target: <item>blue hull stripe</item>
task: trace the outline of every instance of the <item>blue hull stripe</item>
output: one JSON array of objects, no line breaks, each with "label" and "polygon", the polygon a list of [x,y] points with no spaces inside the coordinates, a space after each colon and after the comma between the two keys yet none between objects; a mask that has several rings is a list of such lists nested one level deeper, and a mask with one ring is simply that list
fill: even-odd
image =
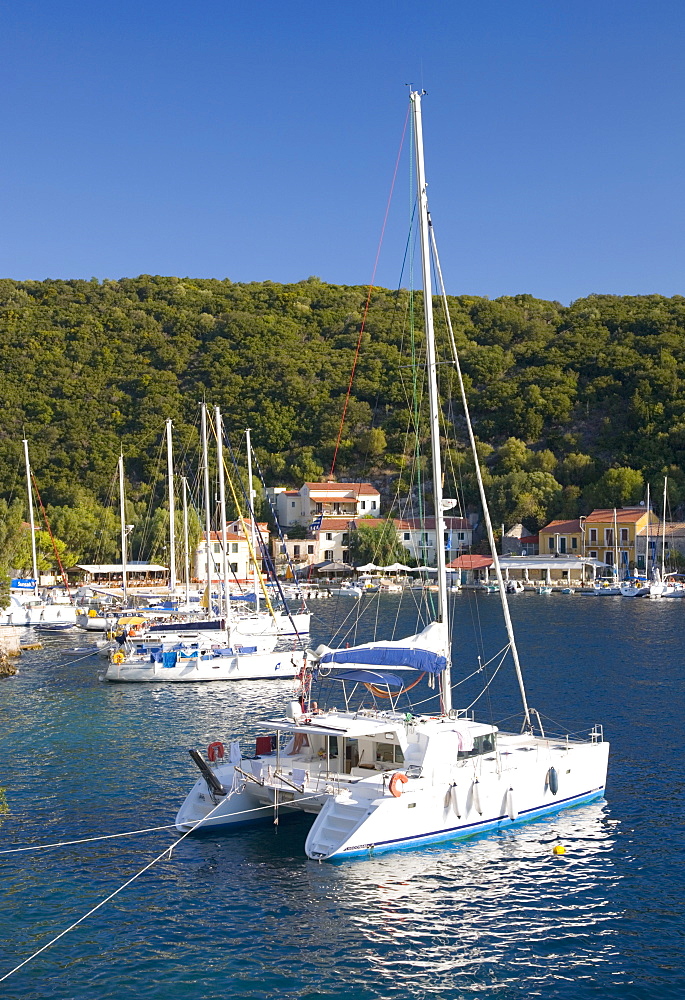
[{"label": "blue hull stripe", "polygon": [[388,850],[401,846],[411,846],[455,838],[463,833],[467,835],[494,829],[505,823],[509,826],[554,812],[572,804],[578,804],[602,797],[604,792],[604,785],[602,787],[574,796],[558,800],[550,804],[521,811],[517,819],[512,821],[506,813],[491,820],[467,824],[444,830],[440,830],[429,833],[400,838],[341,851],[331,856],[326,860],[338,860],[378,851]]}]

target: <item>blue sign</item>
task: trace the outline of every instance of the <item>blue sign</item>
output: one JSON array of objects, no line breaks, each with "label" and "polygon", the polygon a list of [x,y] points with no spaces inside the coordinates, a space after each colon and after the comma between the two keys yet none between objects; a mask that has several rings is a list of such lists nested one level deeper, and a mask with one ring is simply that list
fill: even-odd
[{"label": "blue sign", "polygon": [[20,590],[34,590],[36,585],[36,580],[28,578],[16,578],[11,580],[11,589]]}]

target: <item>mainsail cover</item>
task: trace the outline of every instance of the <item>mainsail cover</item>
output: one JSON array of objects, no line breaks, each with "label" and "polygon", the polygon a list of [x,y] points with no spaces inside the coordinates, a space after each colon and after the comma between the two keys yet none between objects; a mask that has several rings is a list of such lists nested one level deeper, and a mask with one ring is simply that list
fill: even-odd
[{"label": "mainsail cover", "polygon": [[380,667],[403,667],[409,669],[424,671],[434,675],[441,673],[447,665],[447,627],[441,623],[435,622],[428,625],[422,632],[400,640],[373,642],[338,650],[333,650],[321,646],[316,651],[321,665],[338,665],[357,664]]}]

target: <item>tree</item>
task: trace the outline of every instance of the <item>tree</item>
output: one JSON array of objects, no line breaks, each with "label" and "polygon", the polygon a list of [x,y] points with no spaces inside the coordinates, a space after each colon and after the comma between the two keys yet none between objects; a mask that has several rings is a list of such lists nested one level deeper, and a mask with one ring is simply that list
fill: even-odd
[{"label": "tree", "polygon": [[365,524],[363,518],[356,522],[357,528],[350,533],[350,554],[354,564],[361,565],[370,562],[380,565],[389,565],[395,562],[406,562],[409,554],[399,539],[393,520],[387,520],[379,524]]},{"label": "tree", "polygon": [[583,495],[586,502],[593,508],[602,508],[621,507],[639,502],[643,498],[644,480],[642,473],[629,467],[620,467],[607,470],[597,481],[586,488]]},{"label": "tree", "polygon": [[16,499],[10,503],[0,498],[0,605],[4,606],[9,602],[10,588],[10,574],[16,567],[16,558],[21,543],[23,522],[23,504]]}]

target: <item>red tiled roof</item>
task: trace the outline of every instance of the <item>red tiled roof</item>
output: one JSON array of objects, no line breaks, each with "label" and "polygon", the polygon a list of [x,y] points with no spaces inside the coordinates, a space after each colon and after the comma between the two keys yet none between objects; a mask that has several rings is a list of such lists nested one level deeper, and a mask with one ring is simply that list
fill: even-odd
[{"label": "red tiled roof", "polygon": [[325,494],[355,498],[361,496],[380,496],[379,491],[369,483],[332,483],[326,482],[322,483],[310,482],[303,484],[308,488],[310,493]]},{"label": "red tiled roof", "polygon": [[[355,530],[360,524],[373,527],[388,523],[388,519],[384,518],[366,517],[360,517],[346,522],[351,530]],[[412,526],[408,522],[401,519],[392,518],[391,520],[394,527],[398,530],[409,530]]]},{"label": "red tiled roof", "polygon": [[546,526],[540,530],[540,533],[581,532],[580,519],[574,519],[572,520],[555,520],[551,522]]},{"label": "red tiled roof", "polygon": [[539,544],[539,535],[529,535],[527,536],[522,536],[519,540],[521,544]]},{"label": "red tiled roof", "polygon": [[[647,507],[643,508],[628,508],[616,509],[616,519],[617,523],[635,523],[647,514]],[[613,523],[614,517],[614,508],[608,509],[598,509],[594,510],[586,518],[586,523],[593,522],[604,522]]]},{"label": "red tiled roof", "polygon": [[465,569],[479,569],[489,567],[493,564],[492,558],[486,556],[474,554],[465,554],[455,559],[448,564],[448,568]]}]

